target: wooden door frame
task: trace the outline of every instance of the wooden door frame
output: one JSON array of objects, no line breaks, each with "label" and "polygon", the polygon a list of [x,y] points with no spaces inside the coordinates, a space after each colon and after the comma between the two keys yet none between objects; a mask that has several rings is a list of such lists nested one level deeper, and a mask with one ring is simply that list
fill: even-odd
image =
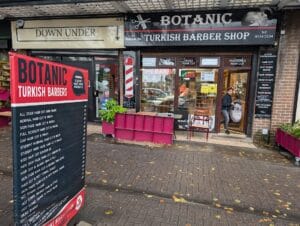
[{"label": "wooden door frame", "polygon": [[244,124],[242,133],[247,134],[248,117],[249,101],[250,93],[251,73],[251,68],[247,67],[248,68],[239,68],[227,67],[223,67],[222,70],[221,79],[219,79],[220,82],[219,87],[220,85],[220,91],[218,88],[218,92],[219,102],[218,100],[219,105],[218,110],[219,110],[218,115],[218,125],[217,132],[220,132],[220,126],[221,110],[222,106],[221,105],[222,99],[223,85],[225,81],[224,80],[224,71],[227,70],[228,70],[229,74],[233,72],[245,73],[249,74],[247,76],[246,98],[245,99],[245,109],[243,118],[244,120]]}]

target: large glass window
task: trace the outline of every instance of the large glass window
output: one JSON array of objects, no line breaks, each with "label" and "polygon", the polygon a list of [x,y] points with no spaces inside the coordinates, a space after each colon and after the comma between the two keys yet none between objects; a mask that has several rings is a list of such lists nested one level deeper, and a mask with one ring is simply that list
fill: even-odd
[{"label": "large glass window", "polygon": [[210,130],[214,130],[215,126],[216,105],[217,101],[217,94],[218,86],[217,88],[218,80],[218,69],[206,69],[195,68],[191,69],[179,69],[179,85],[178,106],[178,110],[187,114],[191,115],[197,110],[202,110],[208,113],[210,117]]},{"label": "large glass window", "polygon": [[153,68],[149,69],[142,69],[142,78],[141,101],[141,110],[148,112],[154,112],[165,113],[174,111],[174,93],[175,81],[174,76],[177,70],[168,68]]}]

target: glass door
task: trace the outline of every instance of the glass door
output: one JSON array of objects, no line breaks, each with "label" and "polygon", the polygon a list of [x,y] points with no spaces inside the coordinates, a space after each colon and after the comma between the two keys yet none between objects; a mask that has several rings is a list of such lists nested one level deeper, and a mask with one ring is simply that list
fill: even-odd
[{"label": "glass door", "polygon": [[[233,105],[229,112],[230,119],[229,126],[229,130],[234,131],[240,133],[245,133],[246,129],[247,121],[247,107],[248,89],[249,71],[236,71],[224,70],[223,96],[225,95],[227,88],[232,87],[233,89],[232,99]],[[223,123],[221,126],[221,132],[223,129]]]},{"label": "glass door", "polygon": [[114,99],[118,101],[119,100],[118,71],[118,65],[116,61],[116,60],[108,58],[96,58],[95,61],[95,83],[94,87],[95,87],[94,95],[96,108],[95,107],[96,113],[95,111],[96,118],[100,118],[99,110],[107,108],[106,107],[106,102],[110,99]]}]

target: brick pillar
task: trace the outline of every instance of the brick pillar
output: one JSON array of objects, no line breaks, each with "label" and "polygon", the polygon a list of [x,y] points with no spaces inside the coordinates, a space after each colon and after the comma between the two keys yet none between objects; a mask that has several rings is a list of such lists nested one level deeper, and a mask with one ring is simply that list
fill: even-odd
[{"label": "brick pillar", "polygon": [[293,107],[295,103],[295,93],[297,77],[298,61],[299,57],[300,39],[300,30],[299,26],[300,22],[300,15],[299,11],[285,11],[286,14],[284,18],[282,29],[285,30],[285,34],[281,35],[279,42],[277,65],[274,92],[272,112],[272,119],[260,119],[254,118],[253,123],[253,128],[252,132],[254,141],[259,141],[261,138],[261,130],[264,128],[270,129],[271,135],[271,142],[273,142],[276,128],[283,123],[288,123],[292,121],[293,113]]},{"label": "brick pillar", "polygon": [[285,34],[281,35],[280,39],[278,57],[277,71],[275,83],[275,87],[274,94],[272,115],[271,124],[271,130],[273,134],[276,129],[280,124],[285,123],[290,123],[292,122],[294,106],[295,102],[295,92],[296,86],[298,65],[299,59],[300,37],[300,11],[286,11],[286,15],[283,28],[281,28],[285,30]]}]

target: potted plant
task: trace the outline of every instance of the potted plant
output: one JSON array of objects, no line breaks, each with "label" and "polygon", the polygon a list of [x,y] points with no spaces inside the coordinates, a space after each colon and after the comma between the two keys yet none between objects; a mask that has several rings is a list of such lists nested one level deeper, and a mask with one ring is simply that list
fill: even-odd
[{"label": "potted plant", "polygon": [[118,104],[115,100],[111,99],[113,100],[108,100],[105,106],[107,108],[105,109],[100,110],[100,117],[102,121],[102,133],[106,135],[113,135],[114,133],[114,122],[116,113],[122,113],[126,112],[126,108],[123,107],[119,105]]},{"label": "potted plant", "polygon": [[293,124],[287,123],[282,125],[277,129],[276,134],[276,141],[277,145],[281,146],[295,156],[295,165],[296,165],[300,166],[300,121],[298,121]]}]

